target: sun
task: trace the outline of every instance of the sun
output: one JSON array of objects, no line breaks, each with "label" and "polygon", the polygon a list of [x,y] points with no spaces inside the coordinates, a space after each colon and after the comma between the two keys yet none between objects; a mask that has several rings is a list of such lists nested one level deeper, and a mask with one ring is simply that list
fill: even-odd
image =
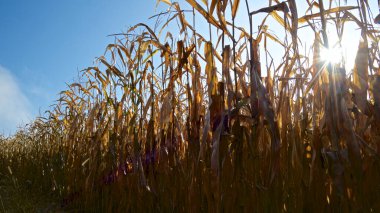
[{"label": "sun", "polygon": [[343,49],[340,47],[336,46],[328,48],[322,47],[320,51],[320,60],[326,62],[326,63],[330,63],[334,65],[336,64],[340,64],[344,59]]},{"label": "sun", "polygon": [[337,65],[343,67],[348,71],[350,71],[354,68],[355,62],[356,57],[359,44],[362,38],[361,36],[361,32],[356,30],[354,27],[351,26],[346,28],[346,32],[342,35],[340,40],[336,33],[328,33],[328,38],[330,46],[326,49],[322,44],[320,47],[320,56],[319,60],[326,64],[330,63],[332,65]]}]

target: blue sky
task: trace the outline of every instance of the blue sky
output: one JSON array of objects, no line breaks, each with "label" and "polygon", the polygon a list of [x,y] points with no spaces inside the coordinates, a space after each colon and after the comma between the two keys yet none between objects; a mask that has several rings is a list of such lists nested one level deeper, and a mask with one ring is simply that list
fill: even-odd
[{"label": "blue sky", "polygon": [[0,133],[8,134],[14,131],[17,125],[22,121],[28,120],[44,112],[57,98],[57,94],[66,87],[66,83],[71,82],[77,78],[79,70],[92,65],[95,58],[103,54],[107,44],[112,43],[114,39],[106,35],[125,31],[128,27],[140,22],[146,22],[149,16],[155,14],[155,1],[105,0],[62,0],[58,1],[46,0],[0,0],[0,89],[3,88],[0,94]]},{"label": "blue sky", "polygon": [[[47,0],[0,0],[0,133],[7,135],[14,132],[17,126],[24,122],[28,122],[49,108],[57,98],[60,91],[66,89],[66,84],[74,81],[78,76],[78,71],[93,65],[95,58],[103,54],[108,43],[112,43],[114,39],[106,35],[125,31],[131,26],[140,22],[147,22],[149,17],[166,9],[168,5],[162,4],[156,9],[156,0],[141,0],[137,1],[125,0],[61,0],[57,1]],[[352,26],[346,41],[351,46],[347,49],[352,52],[352,48],[356,48],[358,39],[353,37],[359,33]],[[245,13],[245,7],[240,7],[239,20],[238,25],[247,27],[248,23]],[[256,2],[250,1],[251,10],[256,10],[268,4],[266,0]],[[297,0],[299,17],[305,15],[305,2]],[[300,30],[305,42],[312,43],[314,34],[308,34]],[[370,0],[371,10],[377,15],[378,9],[375,0]],[[254,30],[261,23],[255,15],[254,24]],[[272,20],[268,23],[271,28],[279,27]],[[188,9],[188,4],[181,0],[182,9]],[[350,0],[348,5],[355,5],[357,0]],[[201,24],[196,27],[203,27],[207,29],[207,25]]]}]

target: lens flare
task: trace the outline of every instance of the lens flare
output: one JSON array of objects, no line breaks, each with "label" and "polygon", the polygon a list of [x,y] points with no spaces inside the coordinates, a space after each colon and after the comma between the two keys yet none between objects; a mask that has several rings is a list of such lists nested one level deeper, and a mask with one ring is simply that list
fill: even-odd
[{"label": "lens flare", "polygon": [[338,64],[342,62],[343,58],[343,52],[341,48],[337,47],[326,48],[322,47],[321,50],[320,54],[321,60],[322,61],[334,64]]}]

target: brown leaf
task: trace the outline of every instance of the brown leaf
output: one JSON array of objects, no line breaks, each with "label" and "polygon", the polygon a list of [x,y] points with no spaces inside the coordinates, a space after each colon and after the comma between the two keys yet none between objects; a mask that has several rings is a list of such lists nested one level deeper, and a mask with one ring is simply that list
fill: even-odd
[{"label": "brown leaf", "polygon": [[[334,13],[345,11],[356,9],[358,9],[358,7],[356,6],[344,6],[342,7],[337,7],[327,10],[325,10],[323,14],[325,15],[329,14]],[[306,15],[298,19],[298,23],[304,23],[311,19],[320,17],[321,14],[319,13],[313,13],[315,14]]]},{"label": "brown leaf", "polygon": [[355,61],[355,64],[353,72],[353,79],[354,101],[358,107],[363,113],[367,113],[367,101],[368,79],[368,54],[369,56],[368,44],[364,41],[359,42],[359,46]]},{"label": "brown leaf", "polygon": [[206,62],[206,68],[207,82],[209,89],[209,94],[212,95],[216,94],[217,88],[217,77],[215,71],[215,64],[213,54],[213,50],[212,43],[210,42],[208,42],[205,44],[204,51]]},{"label": "brown leaf", "polygon": [[286,3],[285,2],[281,2],[283,3],[280,3],[276,5],[262,8],[256,11],[251,12],[250,15],[254,15],[258,13],[264,12],[265,13],[270,13],[274,11],[281,11],[285,13],[288,13],[289,11],[289,9]]},{"label": "brown leaf", "polygon": [[210,11],[211,16],[212,15],[219,0],[212,0],[211,2]]},{"label": "brown leaf", "polygon": [[240,0],[234,0],[232,6],[231,10],[233,19],[236,17],[236,14],[239,6]]},{"label": "brown leaf", "polygon": [[209,13],[200,5],[194,0],[185,0],[194,8],[210,23],[216,27],[220,29],[221,28],[220,26],[213,16]]},{"label": "brown leaf", "polygon": [[156,8],[160,2],[163,2],[169,5],[170,7],[171,5],[171,1],[169,0],[157,0]]}]

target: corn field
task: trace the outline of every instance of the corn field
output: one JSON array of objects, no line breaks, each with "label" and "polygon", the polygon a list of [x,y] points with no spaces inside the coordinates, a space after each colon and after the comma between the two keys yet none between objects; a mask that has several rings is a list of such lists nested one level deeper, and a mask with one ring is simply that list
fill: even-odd
[{"label": "corn field", "polygon": [[[255,1],[223,0],[189,0],[177,2],[158,0],[159,5],[168,6],[168,10],[151,17],[155,25],[139,23],[124,33],[114,34],[115,42],[107,46],[105,55],[97,58],[97,64],[81,71],[81,77],[60,93],[57,101],[45,114],[11,137],[0,137],[0,181],[8,181],[15,192],[28,196],[41,195],[57,202],[56,211],[122,212],[380,212],[380,62],[379,51],[380,31],[376,28],[378,8],[369,8],[368,0],[340,1],[305,0],[306,8],[296,7],[301,1],[289,0],[285,2],[270,0],[265,8],[254,8]],[[323,59],[323,50],[334,46],[326,29],[331,27],[341,40],[346,25],[354,26],[361,34],[356,54],[353,70],[346,70],[343,58],[336,63]],[[0,188],[0,210],[5,211],[38,211],[34,205],[21,206],[14,202],[6,206],[6,193]],[[300,29],[312,30],[313,41],[305,52],[301,46],[303,39]],[[245,17],[249,27],[242,27],[234,21],[238,15]],[[276,44],[281,55],[274,59],[275,52],[269,48],[269,43]],[[270,27],[275,23],[281,27],[281,33],[275,34]]]}]

